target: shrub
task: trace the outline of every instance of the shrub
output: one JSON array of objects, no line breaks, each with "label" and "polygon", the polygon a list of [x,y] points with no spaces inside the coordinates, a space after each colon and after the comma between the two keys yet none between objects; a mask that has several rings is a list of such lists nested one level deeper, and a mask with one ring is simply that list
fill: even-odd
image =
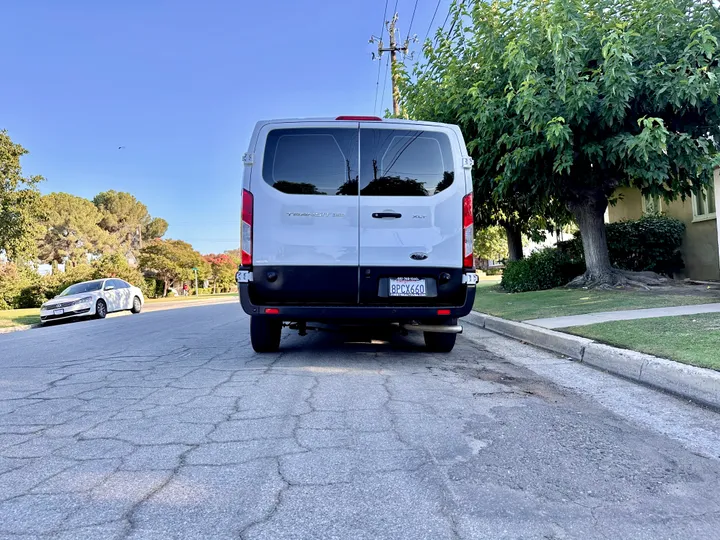
[{"label": "shrub", "polygon": [[31,285],[31,281],[26,271],[13,263],[0,264],[0,309],[10,309],[18,307],[18,298],[23,288]]},{"label": "shrub", "polygon": [[41,278],[32,284],[23,288],[16,297],[16,308],[30,308],[39,307],[50,298],[54,297],[55,295],[53,290],[49,289],[48,285],[44,279]]},{"label": "shrub", "polygon": [[145,281],[143,276],[139,269],[130,265],[125,257],[119,254],[113,254],[109,255],[105,255],[92,263],[93,269],[93,279],[98,279],[112,277],[122,279],[142,289],[145,287]]},{"label": "shrub", "polygon": [[584,265],[572,260],[569,255],[556,248],[548,248],[535,252],[525,259],[507,262],[500,285],[508,292],[523,292],[549,289],[565,285],[576,276],[584,272]]},{"label": "shrub", "polygon": [[[154,298],[158,297],[157,291],[158,283],[155,278],[145,277],[143,286],[141,287],[145,296],[149,298]],[[162,291],[159,293],[162,294]]]},{"label": "shrub", "polygon": [[[680,220],[661,215],[643,216],[637,220],[629,220],[606,224],[608,247],[611,264],[620,269],[632,271],[652,271],[671,276],[685,267],[680,253],[685,227]],[[574,260],[583,260],[583,250],[580,236],[570,241],[558,243],[558,248]]]},{"label": "shrub", "polygon": [[95,279],[94,268],[88,264],[81,264],[73,267],[66,266],[66,271],[44,277],[44,282],[46,283],[48,292],[47,297],[49,299],[59,294],[68,287],[76,283]]}]

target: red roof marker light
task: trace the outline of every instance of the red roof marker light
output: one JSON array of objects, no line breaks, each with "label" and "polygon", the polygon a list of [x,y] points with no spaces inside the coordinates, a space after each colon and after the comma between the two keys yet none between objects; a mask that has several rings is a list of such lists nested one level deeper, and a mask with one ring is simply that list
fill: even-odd
[{"label": "red roof marker light", "polygon": [[382,118],[374,116],[338,116],[335,120],[358,121],[382,121]]}]

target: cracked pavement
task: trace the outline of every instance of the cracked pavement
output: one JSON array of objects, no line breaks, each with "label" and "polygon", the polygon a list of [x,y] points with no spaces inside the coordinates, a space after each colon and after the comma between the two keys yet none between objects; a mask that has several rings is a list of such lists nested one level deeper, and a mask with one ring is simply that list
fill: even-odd
[{"label": "cracked pavement", "polygon": [[249,323],[239,306],[227,304],[68,324],[0,336],[0,538],[125,539],[211,538],[258,539],[632,538],[636,539],[719,538],[720,524],[720,414],[469,326],[451,355],[425,353],[420,336],[396,337],[389,343],[366,342],[356,334],[311,334],[304,339],[286,330],[281,353],[259,356],[249,348]]}]

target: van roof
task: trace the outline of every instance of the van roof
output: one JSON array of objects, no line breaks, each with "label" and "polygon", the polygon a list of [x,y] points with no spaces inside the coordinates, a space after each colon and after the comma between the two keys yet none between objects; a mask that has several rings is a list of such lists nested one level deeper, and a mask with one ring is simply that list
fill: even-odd
[{"label": "van roof", "polygon": [[429,121],[415,120],[409,120],[393,118],[382,118],[378,120],[358,120],[354,118],[365,118],[369,119],[374,117],[369,116],[363,117],[357,116],[344,115],[336,117],[320,117],[298,118],[271,119],[258,121],[258,124],[290,123],[335,122],[335,121],[342,122],[350,121],[353,122],[363,121],[372,122],[401,124],[412,125],[425,125],[448,126],[454,126],[450,124]]}]

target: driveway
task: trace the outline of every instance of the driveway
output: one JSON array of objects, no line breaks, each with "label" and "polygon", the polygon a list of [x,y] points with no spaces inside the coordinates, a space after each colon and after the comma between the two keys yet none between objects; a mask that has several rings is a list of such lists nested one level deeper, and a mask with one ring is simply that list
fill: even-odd
[{"label": "driveway", "polygon": [[312,334],[304,338],[287,332],[280,353],[259,357],[249,348],[248,321],[237,304],[223,304],[68,324],[0,336],[0,538],[227,538],[270,539],[631,538],[638,539],[717,538],[720,522],[720,414],[470,327],[449,356],[425,353],[420,337],[395,338],[391,343],[367,342],[363,335]]}]

